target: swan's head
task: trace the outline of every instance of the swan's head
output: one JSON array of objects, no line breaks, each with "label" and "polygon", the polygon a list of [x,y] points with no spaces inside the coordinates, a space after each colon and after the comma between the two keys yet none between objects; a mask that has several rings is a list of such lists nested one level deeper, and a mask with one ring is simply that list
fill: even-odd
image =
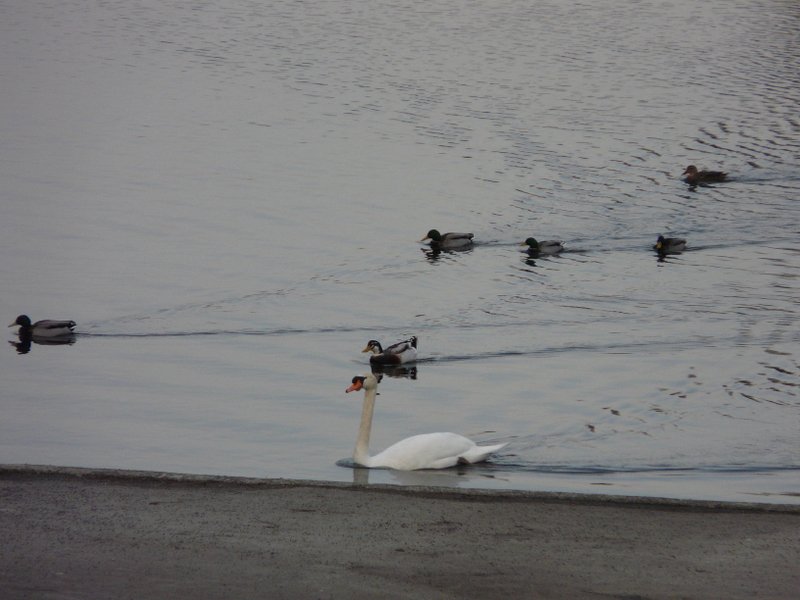
[{"label": "swan's head", "polygon": [[366,346],[361,352],[370,352],[374,354],[381,354],[383,351],[381,344],[376,340],[369,340]]},{"label": "swan's head", "polygon": [[530,248],[536,250],[540,249],[539,248],[539,243],[535,238],[531,237],[529,237],[520,245],[526,245]]},{"label": "swan's head", "polygon": [[429,240],[436,242],[440,241],[442,237],[441,233],[435,229],[430,229],[426,236],[419,241],[422,242]]},{"label": "swan's head", "polygon": [[696,175],[698,172],[697,166],[693,165],[689,165],[682,174],[683,175]]},{"label": "swan's head", "polygon": [[664,239],[663,235],[659,235],[657,239],[657,241],[654,247],[657,250],[662,250],[666,242],[665,237]]},{"label": "swan's head", "polygon": [[346,393],[362,390],[362,389],[367,390],[373,389],[377,387],[379,381],[375,375],[371,373],[361,376],[353,376],[351,385],[346,389]]}]

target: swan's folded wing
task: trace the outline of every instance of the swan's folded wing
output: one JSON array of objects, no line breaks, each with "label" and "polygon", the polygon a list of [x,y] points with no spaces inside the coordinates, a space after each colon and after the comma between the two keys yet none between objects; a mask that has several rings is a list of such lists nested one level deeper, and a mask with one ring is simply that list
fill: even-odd
[{"label": "swan's folded wing", "polygon": [[484,461],[493,450],[501,448],[506,444],[494,446],[477,446],[469,439],[458,434],[447,432],[432,433],[416,435],[402,440],[391,446],[373,458],[377,462],[376,466],[382,466],[400,470],[435,469],[447,468],[466,461],[470,463]]}]

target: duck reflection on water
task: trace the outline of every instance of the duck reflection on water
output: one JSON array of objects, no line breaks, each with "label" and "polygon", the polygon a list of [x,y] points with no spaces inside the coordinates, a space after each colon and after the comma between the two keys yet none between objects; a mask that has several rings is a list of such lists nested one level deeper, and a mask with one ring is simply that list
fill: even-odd
[{"label": "duck reflection on water", "polygon": [[73,345],[76,340],[75,334],[65,336],[55,337],[37,336],[30,333],[19,331],[19,341],[9,340],[9,344],[15,348],[18,354],[26,354],[30,352],[33,343],[41,345],[51,346],[66,345]]},{"label": "duck reflection on water", "polygon": [[426,247],[420,248],[428,261],[432,263],[437,263],[440,259],[457,254],[462,254],[471,253],[473,249],[472,245],[460,248],[453,248],[443,249],[436,247]]},{"label": "duck reflection on water", "polygon": [[417,380],[417,366],[393,365],[371,364],[371,372],[377,376],[385,375],[385,376],[393,378],[404,378],[412,380]]}]

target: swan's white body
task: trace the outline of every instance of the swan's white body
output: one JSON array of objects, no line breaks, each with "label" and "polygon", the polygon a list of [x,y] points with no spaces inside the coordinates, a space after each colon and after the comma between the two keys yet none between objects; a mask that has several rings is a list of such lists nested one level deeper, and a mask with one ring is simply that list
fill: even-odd
[{"label": "swan's white body", "polygon": [[469,439],[456,433],[442,432],[417,435],[401,440],[374,456],[369,456],[369,443],[377,386],[377,380],[372,373],[362,377],[354,378],[353,384],[347,391],[357,391],[363,387],[365,393],[360,426],[353,456],[355,464],[370,468],[389,468],[400,470],[441,469],[461,464],[470,464],[484,461],[493,453],[505,447],[506,443],[488,446],[479,446]]},{"label": "swan's white body", "polygon": [[367,446],[357,447],[354,453],[354,461],[359,465],[374,468],[390,468],[398,470],[440,469],[462,464],[470,464],[484,461],[494,452],[506,445],[479,446],[469,439],[459,434],[447,432],[435,432],[437,433],[420,434],[401,440],[373,457],[369,455]]}]

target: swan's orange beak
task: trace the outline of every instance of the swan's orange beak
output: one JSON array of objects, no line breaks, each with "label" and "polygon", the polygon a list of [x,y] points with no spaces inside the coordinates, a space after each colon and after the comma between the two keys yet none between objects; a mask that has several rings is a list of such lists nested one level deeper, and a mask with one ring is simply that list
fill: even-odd
[{"label": "swan's orange beak", "polygon": [[361,390],[363,386],[363,379],[358,379],[353,381],[352,385],[351,385],[346,389],[346,393],[357,391]]},{"label": "swan's orange beak", "polygon": [[369,345],[368,345],[360,352],[365,353],[371,351],[372,347]]},{"label": "swan's orange beak", "polygon": [[419,242],[423,242],[428,240],[431,238],[427,236],[419,240]]}]

